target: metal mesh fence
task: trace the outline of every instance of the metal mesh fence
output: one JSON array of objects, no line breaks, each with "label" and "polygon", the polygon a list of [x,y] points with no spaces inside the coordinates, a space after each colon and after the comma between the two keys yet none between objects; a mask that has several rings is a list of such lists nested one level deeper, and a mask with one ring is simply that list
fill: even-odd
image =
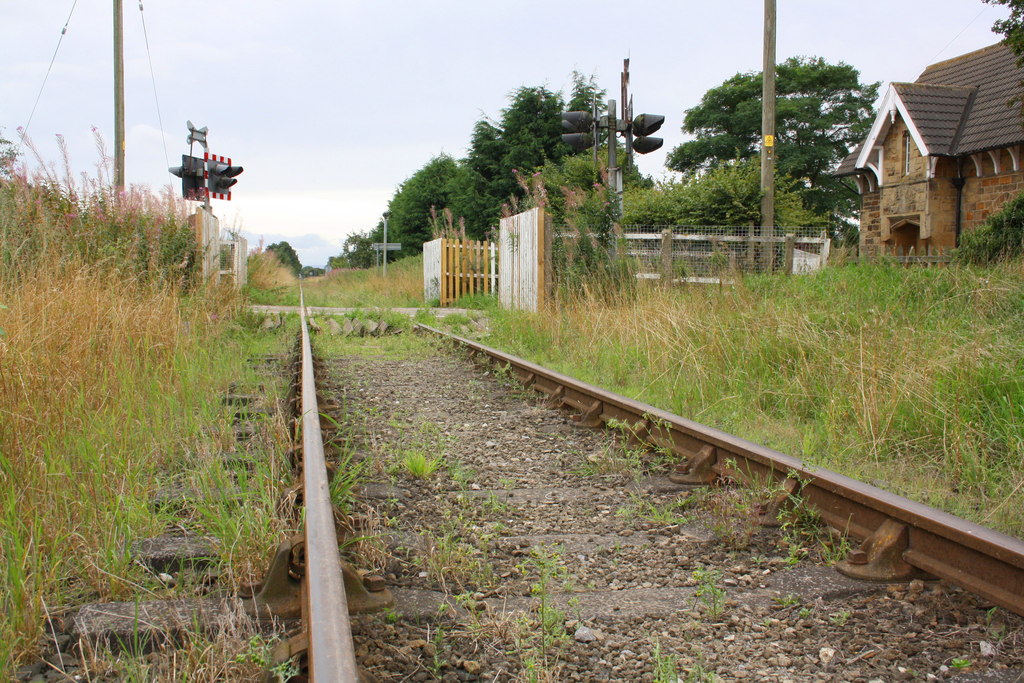
[{"label": "metal mesh fence", "polygon": [[666,276],[687,281],[699,281],[718,278],[726,271],[763,272],[786,270],[795,273],[810,272],[821,267],[827,258],[831,242],[822,228],[802,227],[777,227],[771,236],[762,236],[759,227],[712,226],[673,226],[627,225],[622,227],[619,255],[635,260],[639,277],[661,278]]}]

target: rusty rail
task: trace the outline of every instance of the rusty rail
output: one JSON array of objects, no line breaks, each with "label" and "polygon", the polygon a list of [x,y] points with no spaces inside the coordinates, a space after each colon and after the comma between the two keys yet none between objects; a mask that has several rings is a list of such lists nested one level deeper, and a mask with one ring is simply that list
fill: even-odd
[{"label": "rusty rail", "polygon": [[[710,483],[719,476],[769,477],[813,507],[828,525],[863,542],[837,569],[856,578],[883,581],[898,581],[916,577],[945,579],[1014,612],[1024,615],[1024,543],[1020,540],[828,470],[803,464],[801,460],[547,369],[511,355],[425,325],[416,327],[450,340],[468,349],[473,358],[483,355],[488,362],[508,367],[524,385],[548,396],[551,404],[580,410],[580,422],[596,427],[613,420],[628,426],[630,435],[684,457],[687,464],[676,473],[676,480],[693,484]],[[784,495],[780,505],[793,498]]]},{"label": "rusty rail", "polygon": [[310,339],[303,298],[300,290],[302,350],[302,371],[301,394],[302,401],[303,469],[305,513],[305,547],[304,614],[307,627],[310,679],[318,682],[335,681],[349,683],[359,680],[349,619],[348,604],[330,494],[316,394]]}]

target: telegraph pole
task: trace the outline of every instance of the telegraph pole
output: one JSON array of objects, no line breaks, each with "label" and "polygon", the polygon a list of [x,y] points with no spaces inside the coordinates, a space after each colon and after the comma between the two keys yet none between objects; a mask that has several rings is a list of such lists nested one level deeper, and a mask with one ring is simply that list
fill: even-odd
[{"label": "telegraph pole", "polygon": [[[774,191],[776,86],[775,81],[776,46],[776,0],[765,0],[764,11],[764,34],[762,116],[761,175],[762,198],[761,203],[761,237],[772,237],[774,232]],[[775,251],[770,244],[765,243],[764,250],[767,265]]]},{"label": "telegraph pole", "polygon": [[123,33],[123,0],[113,0],[114,64],[114,114],[115,176],[115,188],[119,193],[125,190],[125,177],[124,84]]}]

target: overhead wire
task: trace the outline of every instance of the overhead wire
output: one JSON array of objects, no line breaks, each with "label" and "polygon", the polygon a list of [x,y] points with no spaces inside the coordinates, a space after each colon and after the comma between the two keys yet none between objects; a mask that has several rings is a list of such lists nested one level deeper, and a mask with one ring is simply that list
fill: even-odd
[{"label": "overhead wire", "polygon": [[59,38],[45,75],[25,126],[21,129],[21,133],[16,153],[16,155],[20,153],[33,118],[45,87],[46,83],[51,72],[64,37],[66,34],[78,0],[73,0],[72,6],[68,16],[61,30]]},{"label": "overhead wire", "polygon": [[138,4],[140,15],[151,76],[155,104],[156,106],[165,160],[165,165],[168,169],[168,177],[173,185],[172,175],[170,171],[170,165],[167,147],[165,130],[162,119],[162,113],[159,100],[158,93],[148,35],[144,12],[143,2],[140,0]]},{"label": "overhead wire", "polygon": [[930,59],[927,62],[926,66],[935,63],[935,60],[947,49],[972,25],[990,8],[987,4],[975,15],[975,17],[970,21]]}]

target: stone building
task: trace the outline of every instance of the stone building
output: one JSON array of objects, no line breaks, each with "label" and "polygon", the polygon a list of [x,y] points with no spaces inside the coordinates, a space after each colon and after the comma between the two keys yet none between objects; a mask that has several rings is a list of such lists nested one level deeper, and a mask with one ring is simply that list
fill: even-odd
[{"label": "stone building", "polygon": [[884,248],[947,249],[957,245],[961,234],[981,224],[987,216],[1024,190],[1022,163],[1024,127],[1020,102],[1014,99],[1024,94],[1024,73],[1011,50],[1001,43],[927,67],[915,83],[891,83],[868,136],[840,165],[834,175],[852,177],[861,196],[860,237],[862,253],[872,253]]}]

